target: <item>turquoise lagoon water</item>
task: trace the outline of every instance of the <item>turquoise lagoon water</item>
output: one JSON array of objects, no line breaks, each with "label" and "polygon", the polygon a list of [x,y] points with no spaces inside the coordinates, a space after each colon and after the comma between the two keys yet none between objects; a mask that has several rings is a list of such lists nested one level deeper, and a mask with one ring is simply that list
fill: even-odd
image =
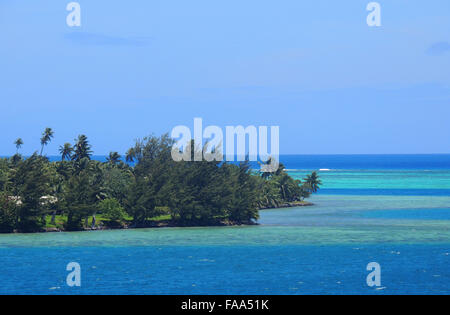
[{"label": "turquoise lagoon water", "polygon": [[[367,170],[336,170],[319,172],[324,183],[322,192],[311,199],[315,206],[262,211],[258,226],[207,228],[179,228],[17,235],[0,235],[0,294],[321,294],[450,294],[450,169],[430,170],[421,164],[422,169],[396,169],[384,170],[371,168],[368,159]],[[70,262],[79,262],[82,269],[82,287],[69,289],[66,284],[66,265]],[[366,285],[366,265],[372,261],[381,264],[381,288],[371,288]],[[307,172],[292,170],[291,175],[301,179]]]}]

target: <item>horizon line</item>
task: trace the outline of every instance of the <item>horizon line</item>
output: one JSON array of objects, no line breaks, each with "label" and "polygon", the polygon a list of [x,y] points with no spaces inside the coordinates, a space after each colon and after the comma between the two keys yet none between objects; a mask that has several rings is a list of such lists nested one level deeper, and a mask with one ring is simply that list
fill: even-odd
[{"label": "horizon line", "polygon": [[[450,153],[289,153],[285,154],[279,154],[279,156],[388,156],[386,155],[395,156],[427,156],[436,155],[434,156],[441,155],[450,155]],[[43,156],[48,157],[60,157],[60,154],[51,154],[49,155],[43,154]],[[90,156],[109,156],[109,152],[105,154],[93,154]],[[14,156],[15,154],[9,155],[0,155],[0,158],[6,158]],[[19,154],[26,157],[34,154],[20,154],[20,151]],[[115,150],[110,152],[116,152]],[[120,152],[117,153],[121,154]]]}]

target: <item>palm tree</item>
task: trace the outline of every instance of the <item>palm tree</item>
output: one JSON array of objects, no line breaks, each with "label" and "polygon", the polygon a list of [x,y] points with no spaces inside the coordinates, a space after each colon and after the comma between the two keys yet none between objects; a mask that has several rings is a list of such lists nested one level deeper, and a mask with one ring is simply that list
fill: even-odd
[{"label": "palm tree", "polygon": [[87,136],[83,135],[79,135],[77,140],[75,138],[76,143],[73,149],[74,153],[72,156],[72,160],[79,161],[84,158],[88,158],[89,159],[92,154],[91,147],[88,141]]},{"label": "palm tree", "polygon": [[116,164],[120,162],[121,156],[118,152],[110,152],[109,157],[107,159],[108,162],[115,165]]},{"label": "palm tree", "polygon": [[18,138],[14,143],[16,147],[16,153],[17,155],[20,148],[21,148],[24,143],[22,139],[20,138]]},{"label": "palm tree", "polygon": [[46,128],[42,135],[41,140],[41,150],[40,155],[42,156],[44,148],[50,142],[54,135],[54,133],[52,129],[50,128]]},{"label": "palm tree", "polygon": [[288,197],[290,194],[289,180],[292,178],[287,175],[288,174],[283,174],[282,176],[278,176],[277,180],[276,181],[280,189],[281,194],[283,201],[289,201],[288,198]]},{"label": "palm tree", "polygon": [[130,148],[126,153],[126,162],[134,162],[134,161],[136,157],[135,151],[134,148]]},{"label": "palm tree", "polygon": [[307,176],[304,180],[306,184],[310,189],[313,193],[315,193],[320,189],[320,185],[322,185],[322,183],[318,176],[317,172],[312,172],[312,174]]},{"label": "palm tree", "polygon": [[65,143],[64,146],[60,146],[59,151],[61,155],[62,159],[62,161],[67,160],[65,159],[69,160],[71,159],[73,151],[73,148],[71,144],[69,143]]}]

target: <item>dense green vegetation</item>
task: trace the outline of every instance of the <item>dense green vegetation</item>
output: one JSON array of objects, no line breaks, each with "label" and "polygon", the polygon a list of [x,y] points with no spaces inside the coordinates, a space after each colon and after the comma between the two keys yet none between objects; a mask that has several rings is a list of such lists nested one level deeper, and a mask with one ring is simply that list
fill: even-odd
[{"label": "dense green vegetation", "polygon": [[81,134],[73,144],[67,143],[60,147],[61,161],[51,162],[42,154],[54,135],[52,128],[47,128],[42,135],[40,152],[26,158],[22,157],[19,152],[24,143],[19,137],[15,142],[17,153],[11,158],[0,159],[0,233],[42,231],[50,227],[73,231],[102,226],[113,227],[146,227],[162,221],[179,226],[230,224],[251,224],[258,218],[258,209],[276,207],[289,203],[302,201],[319,188],[321,183],[315,172],[302,181],[292,179],[284,170],[283,164],[275,173],[259,173],[251,169],[248,162],[243,162],[238,165],[219,162],[175,162],[171,157],[173,141],[168,135],[157,137],[152,136],[136,141],[135,145],[126,152],[126,164],[117,152],[111,152],[106,162],[91,160],[92,151],[87,137]]}]

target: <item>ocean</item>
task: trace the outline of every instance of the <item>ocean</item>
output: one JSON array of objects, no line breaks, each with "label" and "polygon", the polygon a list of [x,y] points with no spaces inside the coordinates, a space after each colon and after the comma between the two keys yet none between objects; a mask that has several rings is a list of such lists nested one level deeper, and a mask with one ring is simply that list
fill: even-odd
[{"label": "ocean", "polygon": [[[344,155],[296,156],[290,155],[279,158],[293,177],[301,179],[312,170],[318,170],[323,183],[321,191],[310,199],[315,206],[261,211],[260,225],[243,227],[175,228],[63,233],[0,235],[0,294],[288,294],[292,295],[315,294],[450,294],[450,155]],[[66,265],[75,261],[81,265],[82,287],[68,287]],[[370,272],[366,268],[370,262],[377,262],[381,268],[381,286],[369,287],[365,279]]]}]

